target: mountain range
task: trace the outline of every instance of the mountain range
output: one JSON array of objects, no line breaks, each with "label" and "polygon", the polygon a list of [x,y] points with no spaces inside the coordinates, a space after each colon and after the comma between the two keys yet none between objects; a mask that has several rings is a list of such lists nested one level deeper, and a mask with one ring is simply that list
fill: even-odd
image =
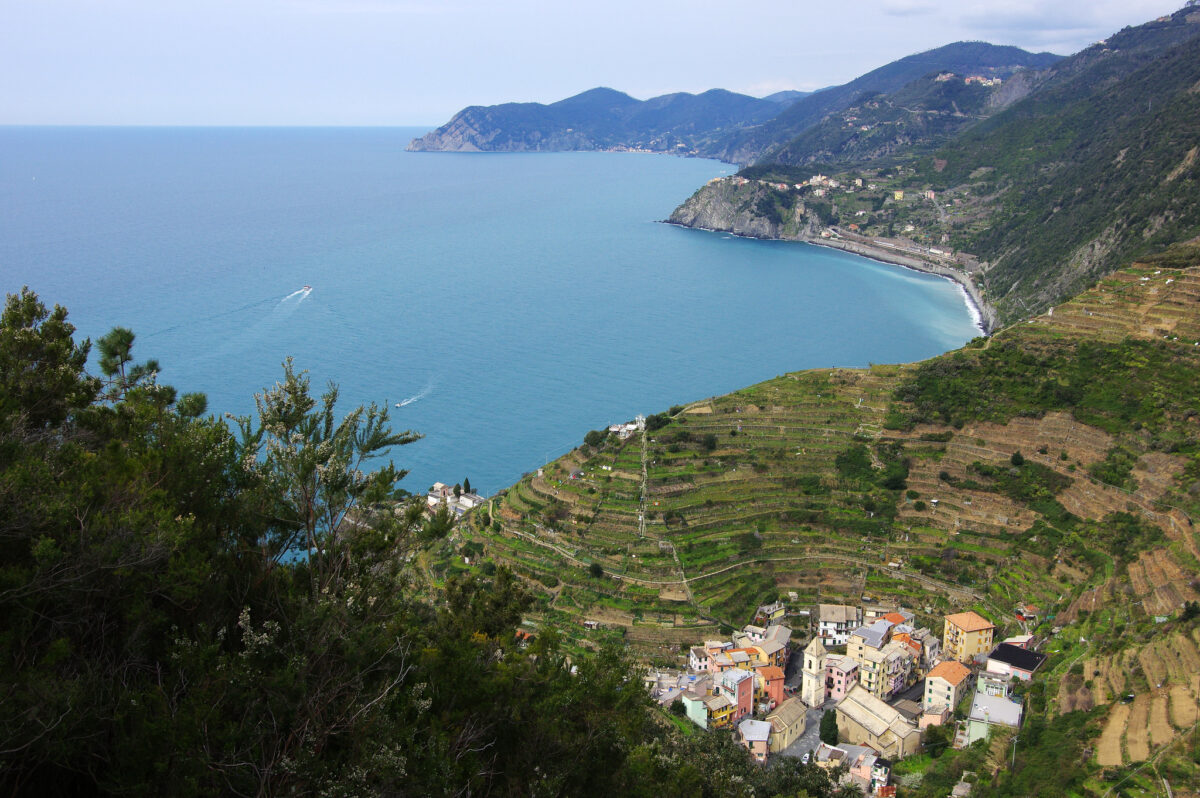
[{"label": "mountain range", "polygon": [[748,162],[832,112],[843,109],[865,95],[892,91],[927,73],[950,70],[988,77],[1004,77],[1024,69],[1039,69],[1056,62],[1061,57],[1047,53],[1034,54],[1015,48],[976,42],[963,42],[912,55],[870,72],[846,84],[811,92],[782,91],[761,99],[716,88],[700,94],[675,93],[640,101],[613,89],[597,88],[551,104],[523,103],[467,107],[442,126],[409,144],[410,151],[489,151],[493,152],[634,149],[718,158],[733,162]]}]

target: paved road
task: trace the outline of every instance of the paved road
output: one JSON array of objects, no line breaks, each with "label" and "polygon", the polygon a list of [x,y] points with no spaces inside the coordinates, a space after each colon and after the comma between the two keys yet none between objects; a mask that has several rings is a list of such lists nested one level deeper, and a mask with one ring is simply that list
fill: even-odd
[{"label": "paved road", "polygon": [[[824,709],[810,709],[807,714],[805,732],[787,748],[780,752],[783,756],[802,758],[804,754],[816,749],[820,743],[819,732],[820,722],[824,713]],[[826,708],[832,709],[836,702],[826,702]]]}]

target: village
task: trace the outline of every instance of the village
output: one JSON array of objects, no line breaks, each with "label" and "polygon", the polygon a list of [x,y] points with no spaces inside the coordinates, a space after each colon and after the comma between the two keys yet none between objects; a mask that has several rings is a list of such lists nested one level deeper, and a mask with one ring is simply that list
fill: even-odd
[{"label": "village", "polygon": [[[1034,636],[1025,634],[996,641],[997,626],[973,610],[945,615],[941,635],[915,623],[915,614],[903,608],[866,603],[862,605],[824,604],[790,614],[783,600],[759,607],[754,622],[724,640],[710,640],[689,649],[686,669],[650,669],[643,678],[650,695],[666,711],[687,719],[701,729],[731,734],[757,762],[767,766],[772,757],[789,756],[833,770],[843,783],[856,785],[866,796],[895,796],[891,773],[893,763],[920,752],[950,745],[959,749],[986,738],[994,728],[1019,728],[1023,714],[1020,685],[1030,680],[1047,658],[1034,649]],[[792,626],[803,628],[812,638],[801,650]],[[953,795],[970,795],[970,783],[958,784]]]}]

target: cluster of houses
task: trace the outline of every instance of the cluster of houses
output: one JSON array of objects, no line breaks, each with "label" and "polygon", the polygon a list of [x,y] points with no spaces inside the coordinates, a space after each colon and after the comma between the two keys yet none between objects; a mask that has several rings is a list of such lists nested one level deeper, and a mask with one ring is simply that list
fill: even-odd
[{"label": "cluster of houses", "polygon": [[[963,82],[969,85],[976,84],[989,87],[1002,85],[1003,81],[1000,77],[989,78],[978,75],[973,75],[963,78]],[[935,82],[945,82],[958,79],[957,75],[951,72],[942,72],[936,76]]]},{"label": "cluster of houses", "polygon": [[690,649],[687,672],[654,671],[647,676],[647,687],[664,708],[681,701],[686,716],[703,729],[724,729],[733,732],[759,763],[792,746],[807,730],[809,710],[835,710],[840,743],[814,745],[806,752],[819,767],[846,765],[843,778],[858,785],[868,795],[895,795],[888,783],[891,762],[919,752],[924,731],[931,726],[954,723],[954,746],[961,747],[986,737],[994,727],[1019,727],[1023,705],[1012,697],[1015,682],[1030,679],[1047,658],[1032,649],[1033,637],[1027,634],[994,643],[995,625],[971,611],[946,615],[941,637],[915,623],[914,614],[902,608],[824,604],[817,606],[813,638],[801,653],[799,695],[784,684],[792,629],[782,624],[787,608],[781,603],[760,607],[756,619],[767,625],[749,625],[726,641],[710,641]]},{"label": "cluster of houses", "polygon": [[443,504],[456,516],[461,516],[468,511],[485,503],[486,499],[478,494],[465,489],[460,485],[450,486],[436,481],[426,494],[426,511],[434,514]]}]

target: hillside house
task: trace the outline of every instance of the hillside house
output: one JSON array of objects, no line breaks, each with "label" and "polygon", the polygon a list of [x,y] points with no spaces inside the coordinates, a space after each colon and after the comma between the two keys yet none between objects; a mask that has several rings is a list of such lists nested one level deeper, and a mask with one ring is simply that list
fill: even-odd
[{"label": "hillside house", "polygon": [[756,612],[755,620],[760,621],[766,625],[770,625],[771,621],[776,621],[785,617],[786,613],[786,606],[781,600],[773,603],[759,606]]},{"label": "hillside house", "polygon": [[741,669],[732,669],[714,677],[714,681],[717,693],[727,698],[734,706],[731,719],[734,723],[751,714],[753,710],[754,677],[751,672]]},{"label": "hillside house", "polygon": [[1035,672],[1047,659],[1047,655],[1007,643],[1000,643],[988,656],[986,666],[987,671],[1003,674],[1009,674],[1024,681],[1029,681]]},{"label": "hillside house", "polygon": [[823,645],[827,647],[846,645],[850,634],[853,630],[862,624],[863,615],[861,609],[854,606],[838,604],[819,604],[818,609],[818,634]]},{"label": "hillside house", "polygon": [[885,788],[890,777],[890,762],[880,756],[878,752],[870,747],[845,743],[833,746],[822,742],[814,753],[814,761],[817,766],[830,771],[844,764],[846,771],[841,783],[853,785],[865,795],[873,796],[886,794],[880,788]]},{"label": "hillside house", "polygon": [[735,704],[724,695],[712,693],[695,693],[685,692],[681,697],[685,707],[686,716],[703,729],[726,728],[732,725],[732,717]]},{"label": "hillside house", "polygon": [[1023,712],[1022,705],[1009,699],[981,694],[977,692],[974,697],[970,713],[966,722],[966,732],[961,744],[966,747],[977,740],[986,739],[992,727],[1019,728]]},{"label": "hillside house", "polygon": [[1009,698],[1012,694],[1013,682],[1013,677],[1011,673],[997,673],[985,670],[978,675],[976,681],[976,691],[982,694],[995,697]]},{"label": "hillside house", "polygon": [[769,750],[769,739],[772,729],[771,723],[750,719],[744,719],[738,725],[738,732],[741,742],[750,752],[758,763],[762,764],[766,762]]},{"label": "hillside house", "polygon": [[923,710],[934,712],[944,709],[953,710],[966,693],[970,686],[971,671],[961,663],[951,660],[940,663],[930,670],[925,679],[925,689],[922,704]]},{"label": "hillside house", "polygon": [[947,658],[962,662],[972,662],[977,655],[985,654],[992,650],[995,625],[973,611],[969,611],[946,616],[942,645],[943,654]]}]

